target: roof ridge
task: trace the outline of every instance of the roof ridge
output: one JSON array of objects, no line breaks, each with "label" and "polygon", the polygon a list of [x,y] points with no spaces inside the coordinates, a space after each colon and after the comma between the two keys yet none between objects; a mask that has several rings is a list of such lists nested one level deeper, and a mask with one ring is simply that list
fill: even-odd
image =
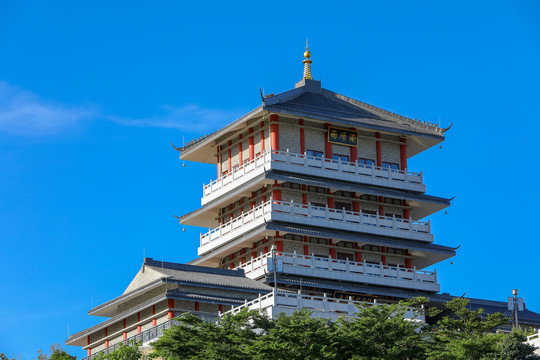
[{"label": "roof ridge", "polygon": [[205,273],[216,275],[230,276],[239,277],[245,277],[243,269],[237,269],[233,270],[208,267],[177,263],[161,261],[154,260],[153,258],[145,258],[144,265],[156,268],[156,270],[163,268],[175,270],[188,272]]}]

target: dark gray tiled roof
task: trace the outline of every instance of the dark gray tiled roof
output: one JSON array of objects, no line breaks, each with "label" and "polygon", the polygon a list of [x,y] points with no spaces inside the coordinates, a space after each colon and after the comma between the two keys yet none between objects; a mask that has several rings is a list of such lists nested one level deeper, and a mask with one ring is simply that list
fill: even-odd
[{"label": "dark gray tiled roof", "polygon": [[224,287],[234,290],[238,290],[242,289],[250,291],[261,292],[267,292],[271,290],[268,286],[244,276],[243,270],[229,270],[184,264],[171,263],[158,261],[146,258],[145,265],[151,267],[152,269],[161,273],[171,281],[201,285]]},{"label": "dark gray tiled roof", "polygon": [[[277,113],[293,116],[338,123],[345,125],[366,127],[371,129],[401,133],[402,134],[423,136],[432,138],[443,139],[445,130],[435,125],[414,120],[368,104],[322,88],[320,81],[310,80],[305,80],[305,85],[262,100],[263,104],[229,125],[235,124],[252,117],[262,111]],[[177,150],[182,151],[188,150],[207,140],[212,141],[223,129],[208,137],[197,139]]]},{"label": "dark gray tiled roof", "polygon": [[353,241],[358,241],[373,244],[377,244],[385,246],[403,248],[407,248],[411,250],[416,250],[455,256],[455,249],[450,247],[435,244],[423,243],[415,241],[400,240],[396,239],[349,232],[350,231],[331,230],[324,228],[319,228],[312,226],[293,225],[274,221],[266,223],[266,229],[283,232],[289,232],[309,236],[329,238]]},{"label": "dark gray tiled roof", "polygon": [[327,187],[375,195],[398,198],[402,198],[408,200],[415,200],[436,203],[450,206],[450,200],[445,198],[438,197],[419,193],[396,190],[370,185],[360,185],[344,181],[323,179],[307,175],[290,174],[273,171],[268,171],[266,176],[268,179],[277,180],[321,187]]}]

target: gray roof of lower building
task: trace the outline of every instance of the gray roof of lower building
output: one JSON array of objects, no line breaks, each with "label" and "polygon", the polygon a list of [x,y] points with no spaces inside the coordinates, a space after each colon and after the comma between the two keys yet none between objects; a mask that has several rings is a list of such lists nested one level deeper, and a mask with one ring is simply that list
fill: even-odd
[{"label": "gray roof of lower building", "polygon": [[146,258],[144,264],[161,273],[170,281],[179,282],[185,284],[190,284],[226,288],[233,290],[246,290],[252,292],[267,292],[271,290],[268,286],[244,276],[243,270],[234,270],[220,269],[208,267],[157,261],[150,258]]}]

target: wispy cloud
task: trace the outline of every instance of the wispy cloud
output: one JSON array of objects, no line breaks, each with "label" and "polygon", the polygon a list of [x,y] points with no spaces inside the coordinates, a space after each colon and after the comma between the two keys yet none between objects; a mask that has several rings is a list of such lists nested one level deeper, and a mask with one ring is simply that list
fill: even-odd
[{"label": "wispy cloud", "polygon": [[125,126],[170,128],[192,133],[211,132],[229,122],[234,120],[243,114],[245,110],[228,110],[208,108],[203,108],[195,104],[180,106],[167,105],[162,107],[155,116],[136,118],[128,118],[110,114],[105,114],[100,111],[98,106],[92,105],[68,105],[43,99],[37,94],[16,87],[4,81],[0,81],[0,131],[18,135],[33,136],[51,135],[71,129],[76,125],[98,119],[103,119]]},{"label": "wispy cloud", "polygon": [[157,127],[172,128],[188,132],[211,132],[231,121],[235,120],[243,114],[243,110],[230,110],[203,108],[195,104],[180,106],[162,106],[162,114],[147,118],[131,119],[114,116],[107,116],[108,119],[122,125],[146,127]]},{"label": "wispy cloud", "polygon": [[50,135],[64,130],[82,121],[90,119],[96,115],[97,111],[93,106],[69,106],[41,99],[38,95],[18,88],[11,85],[4,81],[0,81],[0,131],[21,135]]}]

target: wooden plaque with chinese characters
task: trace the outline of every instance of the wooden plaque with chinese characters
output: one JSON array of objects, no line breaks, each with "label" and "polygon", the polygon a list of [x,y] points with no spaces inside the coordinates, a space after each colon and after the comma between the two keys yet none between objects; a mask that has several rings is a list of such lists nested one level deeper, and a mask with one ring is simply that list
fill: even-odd
[{"label": "wooden plaque with chinese characters", "polygon": [[328,127],[328,142],[342,145],[358,147],[358,131],[353,130],[349,130],[335,127]]}]

